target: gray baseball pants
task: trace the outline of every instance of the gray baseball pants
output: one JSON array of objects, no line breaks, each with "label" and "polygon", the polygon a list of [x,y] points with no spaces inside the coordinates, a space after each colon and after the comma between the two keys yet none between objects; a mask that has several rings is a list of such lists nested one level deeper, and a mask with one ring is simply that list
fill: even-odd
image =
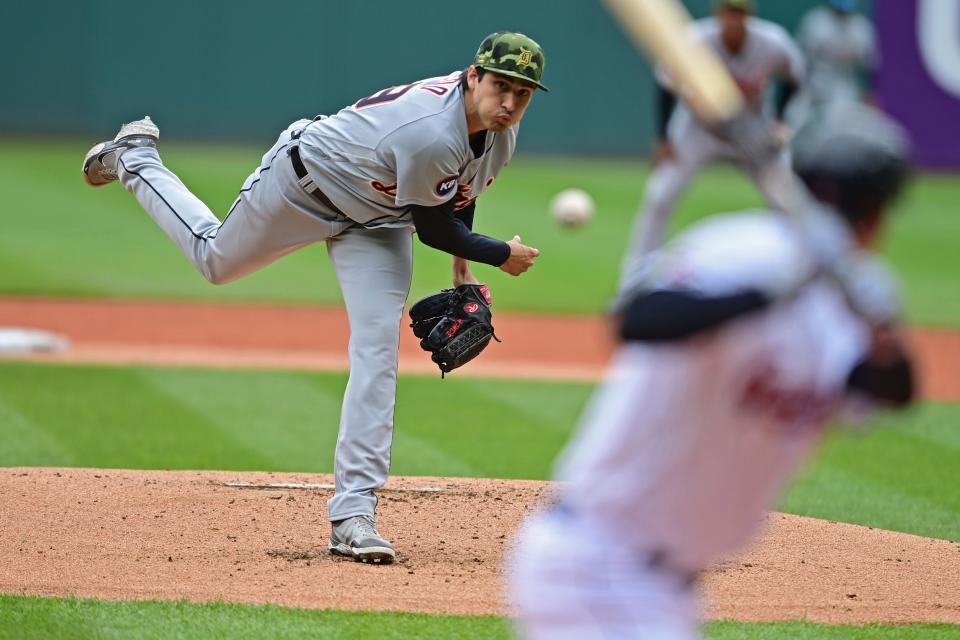
[{"label": "gray baseball pants", "polygon": [[336,215],[301,187],[288,154],[292,132],[308,122],[300,120],[285,131],[246,181],[223,223],[173,173],[164,167],[155,148],[133,148],[121,154],[118,172],[121,182],[206,279],[215,284],[231,282],[309,244],[325,240],[342,292],[350,322],[349,362],[350,376],[344,395],[335,458],[335,494],[328,503],[328,518],[334,521],[358,515],[373,515],[377,499],[374,490],[383,486],[388,477],[393,430],[400,325],[412,275],[412,227],[365,229],[346,217]]}]

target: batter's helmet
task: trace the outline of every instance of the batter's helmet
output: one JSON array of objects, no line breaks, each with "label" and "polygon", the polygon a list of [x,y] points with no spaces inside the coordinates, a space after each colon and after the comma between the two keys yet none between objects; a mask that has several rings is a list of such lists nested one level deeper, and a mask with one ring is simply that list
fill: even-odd
[{"label": "batter's helmet", "polygon": [[910,150],[909,137],[905,130],[888,117],[875,109],[864,105],[851,103],[831,108],[814,117],[796,132],[792,145],[792,162],[794,170],[817,199],[831,205],[850,222],[875,214],[897,196],[908,174]]}]

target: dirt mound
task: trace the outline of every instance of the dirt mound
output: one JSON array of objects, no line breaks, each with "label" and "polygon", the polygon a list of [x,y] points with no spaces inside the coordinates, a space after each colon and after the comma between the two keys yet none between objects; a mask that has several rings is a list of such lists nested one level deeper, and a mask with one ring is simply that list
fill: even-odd
[{"label": "dirt mound", "polygon": [[[64,596],[71,595],[118,599],[179,599],[263,603],[316,608],[391,610],[459,614],[503,614],[506,610],[501,598],[502,554],[521,516],[546,496],[550,486],[543,482],[439,478],[393,478],[380,496],[379,526],[398,546],[398,562],[390,566],[368,566],[328,555],[326,545],[325,501],[332,495],[330,475],[18,468],[0,470],[0,509],[6,516],[0,531],[0,593]],[[720,564],[705,579],[711,616],[747,620],[804,620],[838,623],[893,622],[960,622],[956,585],[960,584],[960,544],[780,514],[771,514],[762,540],[743,556]],[[227,483],[270,484],[271,488],[241,488]],[[309,488],[277,486],[294,482]]]}]

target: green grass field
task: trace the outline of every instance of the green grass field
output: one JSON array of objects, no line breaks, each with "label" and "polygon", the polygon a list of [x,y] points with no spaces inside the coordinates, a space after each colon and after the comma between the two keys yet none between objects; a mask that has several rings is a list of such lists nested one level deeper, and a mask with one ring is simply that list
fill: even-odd
[{"label": "green grass field", "polygon": [[[227,604],[193,604],[185,602],[103,602],[85,599],[61,599],[0,596],[0,640],[47,640],[52,637],[67,640],[124,640],[133,637],[143,640],[171,640],[205,638],[255,638],[262,639],[317,638],[327,640],[405,639],[432,640],[463,639],[505,640],[514,637],[506,621],[496,617],[465,617],[406,614],[341,612]],[[947,625],[876,626],[857,627],[791,623],[746,625],[724,621],[708,624],[706,636],[711,640],[924,640],[931,638],[950,640],[960,638],[960,629]]]},{"label": "green grass field", "polygon": [[[0,366],[0,419],[7,436],[0,445],[0,466],[64,466],[162,469],[204,469],[332,472],[332,458],[344,375],[250,371],[58,366],[10,363]],[[547,479],[552,461],[571,431],[592,389],[589,385],[450,377],[440,394],[436,377],[401,377],[392,460],[392,474]],[[835,434],[786,496],[782,506],[790,512],[960,541],[960,492],[953,486],[960,453],[960,405],[928,404],[897,418],[879,418],[885,428]],[[458,414],[455,427],[447,418]],[[472,409],[463,412],[465,398]]]},{"label": "green grass field", "polygon": [[[236,283],[216,288],[203,280],[119,184],[93,190],[84,184],[79,170],[88,142],[45,142],[0,140],[0,182],[5,203],[0,213],[0,291],[10,294],[293,301],[339,303],[339,290],[323,246],[310,247]],[[646,177],[645,165],[636,161],[517,158],[478,203],[477,231],[505,239],[516,233],[543,252],[534,270],[517,279],[482,264],[476,267],[478,277],[491,283],[499,309],[594,313],[604,308],[614,289],[620,261]],[[897,210],[886,251],[903,276],[910,319],[921,324],[950,325],[960,323],[960,296],[956,295],[955,277],[960,271],[960,253],[953,250],[960,223],[952,213],[960,188],[950,176],[920,176]],[[162,144],[165,161],[216,213],[226,213],[246,175],[255,168],[264,149],[247,146],[204,147],[173,142]],[[760,197],[736,170],[721,167],[704,174],[682,201],[675,224],[679,227],[706,214],[760,206]],[[555,191],[577,185],[594,194],[599,212],[592,224],[575,232],[559,228],[549,220],[546,205]],[[417,244],[412,299],[449,284],[449,257]]]},{"label": "green grass field", "polygon": [[[344,374],[38,365],[0,362],[0,465],[196,469],[330,471]],[[92,190],[83,184],[78,167],[89,142],[0,140],[0,230],[0,295],[123,297],[338,303],[339,291],[322,246],[304,250],[238,283],[216,288],[203,281],[121,187]],[[478,205],[477,230],[502,238],[517,233],[543,251],[543,258],[529,274],[515,279],[481,265],[477,274],[491,283],[500,309],[594,313],[603,308],[613,290],[620,257],[645,179],[645,166],[634,161],[539,159],[519,157]],[[959,406],[927,402],[907,415],[875,419],[876,430],[836,432],[780,501],[791,512],[960,541],[960,490],[955,481],[960,462]],[[434,377],[402,377],[393,458],[393,473],[542,479],[548,477],[553,457],[565,442],[591,392],[590,385],[453,378],[444,381],[441,395]],[[0,638],[382,637],[387,638],[508,638],[511,632],[503,619],[354,613],[178,602],[111,603],[85,600],[0,596]],[[900,206],[885,250],[903,276],[910,319],[924,325],[960,326],[960,297],[955,294],[960,255],[952,251],[960,222],[950,211],[960,196],[960,186],[949,176],[920,176]],[[164,158],[215,211],[226,211],[263,148],[163,144]],[[752,625],[721,621],[707,626],[707,638],[802,638],[907,639],[960,638],[960,628],[945,625],[834,627],[804,624]],[[759,206],[759,197],[737,172],[719,167],[704,176],[682,202],[677,228],[708,213]],[[545,204],[558,189],[577,185],[592,192],[600,206],[598,218],[581,231],[560,230],[549,221]],[[448,258],[418,246],[413,297],[448,284]],[[466,401],[475,408],[453,428],[442,418]]]}]

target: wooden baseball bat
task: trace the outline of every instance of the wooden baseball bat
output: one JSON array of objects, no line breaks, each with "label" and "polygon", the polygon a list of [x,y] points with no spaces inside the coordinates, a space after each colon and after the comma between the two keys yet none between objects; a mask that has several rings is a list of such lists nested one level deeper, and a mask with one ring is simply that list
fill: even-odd
[{"label": "wooden baseball bat", "polygon": [[668,71],[676,92],[700,118],[711,125],[729,121],[746,106],[741,92],[720,60],[706,45],[693,37],[690,28],[692,18],[680,0],[603,0],[604,3],[638,47],[647,50],[650,56]]}]

